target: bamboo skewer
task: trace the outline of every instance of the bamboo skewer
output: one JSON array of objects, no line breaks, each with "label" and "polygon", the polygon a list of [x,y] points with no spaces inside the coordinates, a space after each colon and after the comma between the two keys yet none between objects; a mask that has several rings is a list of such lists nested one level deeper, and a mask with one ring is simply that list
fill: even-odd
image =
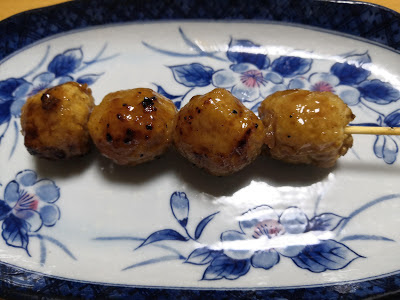
[{"label": "bamboo skewer", "polygon": [[379,135],[400,135],[400,127],[380,127],[360,126],[349,126],[345,127],[344,132],[347,134],[360,134]]}]

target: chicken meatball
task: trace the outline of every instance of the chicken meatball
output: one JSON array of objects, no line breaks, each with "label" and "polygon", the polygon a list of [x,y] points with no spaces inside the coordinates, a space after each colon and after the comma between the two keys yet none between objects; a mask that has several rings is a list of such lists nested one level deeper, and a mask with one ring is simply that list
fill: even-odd
[{"label": "chicken meatball", "polygon": [[202,96],[195,96],[179,111],[178,115],[177,124],[174,136],[174,142],[177,149],[181,154],[198,167],[203,168],[210,173],[214,175],[221,176],[228,175],[240,170],[249,164],[260,154],[265,134],[264,126],[254,113],[245,107],[241,102],[225,89],[218,88]]},{"label": "chicken meatball", "polygon": [[265,99],[261,104],[259,108],[259,115],[266,128],[267,132],[266,142],[269,154],[276,159],[295,164],[312,164],[321,167],[332,167],[340,156],[345,155],[348,149],[352,147],[353,139],[351,135],[345,133],[344,130],[347,124],[352,121],[355,117],[349,107],[337,96],[329,92],[312,92],[304,90],[289,90],[274,93]]},{"label": "chicken meatball", "polygon": [[149,161],[163,154],[172,142],[172,135],[176,121],[176,108],[172,101],[150,89],[142,88],[124,90],[111,93],[105,96],[101,103],[95,107],[91,115],[88,126],[90,134],[95,144],[101,153],[112,160],[117,164],[124,165],[135,165]]},{"label": "chicken meatball", "polygon": [[28,98],[21,111],[21,127],[25,145],[30,154],[40,156],[38,157],[55,160],[65,159],[86,154],[91,149],[91,141],[87,127],[89,116],[94,106],[94,101],[91,91],[86,84],[81,84],[74,82],[68,82],[42,91],[32,97]]}]

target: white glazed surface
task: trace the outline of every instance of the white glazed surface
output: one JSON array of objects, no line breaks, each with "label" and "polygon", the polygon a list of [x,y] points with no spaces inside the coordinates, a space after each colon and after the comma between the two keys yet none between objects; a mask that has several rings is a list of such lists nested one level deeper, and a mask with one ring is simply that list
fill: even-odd
[{"label": "white glazed surface", "polygon": [[[374,154],[373,147],[376,136],[355,136],[353,149],[331,169],[318,169],[313,167],[287,165],[262,156],[241,172],[225,178],[213,177],[196,168],[172,151],[158,160],[132,168],[116,166],[95,152],[84,158],[63,162],[43,161],[29,155],[23,144],[23,137],[19,135],[16,148],[13,152],[15,134],[8,128],[0,146],[1,171],[0,176],[0,200],[8,183],[22,170],[34,170],[40,178],[52,179],[60,189],[60,197],[55,203],[60,210],[60,218],[54,226],[40,228],[40,234],[55,238],[68,248],[73,257],[51,242],[46,244],[46,260],[41,260],[42,251],[39,239],[30,238],[28,246],[30,257],[24,249],[8,246],[4,238],[0,240],[0,258],[3,262],[37,272],[74,280],[140,286],[223,288],[253,288],[307,286],[354,281],[400,271],[399,197],[376,204],[354,217],[340,233],[333,231],[311,234],[328,234],[324,238],[340,241],[347,236],[362,235],[387,239],[349,240],[340,242],[359,256],[340,270],[329,270],[319,273],[300,268],[287,257],[280,256],[280,261],[268,270],[251,267],[249,271],[234,280],[207,280],[203,278],[207,265],[194,265],[177,258],[124,269],[156,258],[177,255],[160,245],[176,250],[186,258],[199,246],[221,247],[221,233],[233,230],[239,231],[240,216],[248,210],[263,205],[271,206],[279,216],[286,208],[294,206],[302,210],[308,218],[327,212],[344,217],[373,200],[390,194],[399,194],[400,166],[398,160],[388,165]],[[236,23],[167,22],[106,26],[68,33],[47,39],[20,51],[2,62],[0,66],[0,81],[12,77],[18,78],[36,68],[48,50],[47,60],[28,78],[45,71],[50,59],[68,49],[81,47],[85,61],[90,61],[106,45],[102,58],[109,58],[86,67],[85,74],[101,74],[91,87],[97,104],[109,92],[137,87],[148,87],[156,90],[159,84],[171,95],[184,95],[189,89],[175,80],[169,67],[194,63],[210,66],[215,70],[229,69],[225,54],[232,39],[245,39],[262,46],[262,51],[272,60],[285,54],[314,59],[313,68],[305,77],[314,72],[327,72],[333,63],[343,61],[345,55],[368,53],[371,59],[368,68],[371,72],[370,78],[388,82],[396,89],[400,89],[400,65],[399,54],[374,44],[309,28],[270,23]],[[161,241],[138,248],[143,241],[128,238],[144,239],[159,230],[172,229],[184,235],[184,231],[171,211],[170,198],[175,191],[185,192],[190,203],[188,231],[192,233],[202,218],[218,212],[202,233],[199,241]],[[224,61],[206,57],[179,57],[158,52],[145,45],[180,53],[195,54],[195,49],[186,44],[178,28],[204,51],[215,51]],[[357,116],[354,123],[372,122],[376,118],[361,106],[352,106],[353,111]],[[182,106],[194,95],[210,91],[215,86],[196,87],[185,96]],[[395,101],[378,107],[385,115],[398,109],[400,104]],[[311,237],[305,234],[301,238],[305,240]],[[251,108],[253,103],[245,103]]]}]

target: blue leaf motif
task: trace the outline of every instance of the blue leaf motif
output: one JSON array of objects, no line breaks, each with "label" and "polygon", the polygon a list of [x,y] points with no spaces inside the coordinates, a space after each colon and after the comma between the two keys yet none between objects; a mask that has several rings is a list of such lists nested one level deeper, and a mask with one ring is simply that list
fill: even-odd
[{"label": "blue leaf motif", "polygon": [[371,62],[371,58],[368,53],[369,52],[366,52],[362,54],[351,54],[345,57],[347,61],[357,66],[361,66],[364,64],[369,63]]},{"label": "blue leaf motif", "polygon": [[221,254],[214,259],[205,271],[203,275],[202,280],[218,280],[223,278],[231,280],[234,280],[244,275],[249,271],[250,267],[250,260],[246,259],[247,260],[234,260],[223,254]]},{"label": "blue leaf motif", "polygon": [[216,212],[201,220],[197,226],[195,232],[195,239],[197,240],[201,235],[203,231],[206,226],[214,217],[219,212]]},{"label": "blue leaf motif", "polygon": [[255,44],[248,40],[231,40],[227,53],[227,56],[230,61],[236,64],[245,63],[249,63],[255,65],[259,69],[263,69],[268,68],[270,63],[269,59],[266,55],[261,53],[261,49],[260,45]]},{"label": "blue leaf motif", "polygon": [[89,74],[81,76],[76,80],[76,81],[81,84],[86,84],[91,85],[95,83],[102,74]]},{"label": "blue leaf motif", "polygon": [[400,91],[392,87],[390,83],[383,82],[375,78],[374,80],[362,82],[358,88],[365,100],[379,104],[388,104],[392,102],[396,101],[400,99]]},{"label": "blue leaf motif", "polygon": [[388,136],[384,136],[380,135],[381,136],[377,136],[373,147],[375,155],[379,158],[381,158],[388,164],[393,164],[396,160],[398,152],[399,151],[397,143],[394,141],[392,137]]},{"label": "blue leaf motif", "polygon": [[4,220],[8,215],[11,210],[11,208],[5,201],[1,200],[0,201],[0,220]]},{"label": "blue leaf motif", "polygon": [[179,83],[184,85],[188,87],[203,87],[208,85],[211,83],[212,75],[214,72],[212,68],[198,63],[193,63],[191,64],[179,65],[170,67],[173,73],[175,80]]},{"label": "blue leaf motif", "polygon": [[362,257],[343,244],[338,242],[334,240],[324,240],[317,244],[313,245],[309,245],[304,248],[296,257],[291,258],[295,264],[299,267],[303,269],[307,269],[312,272],[318,273],[323,272],[327,270],[337,270],[345,268],[349,264],[354,260],[358,258]]},{"label": "blue leaf motif", "polygon": [[338,215],[331,213],[324,213],[319,215],[318,215],[311,219],[309,225],[308,231],[331,231],[335,229],[344,219],[344,218]]},{"label": "blue leaf motif", "polygon": [[162,95],[171,100],[181,97],[183,96],[181,95],[173,95],[166,92],[160,85],[156,85],[157,87],[157,93],[161,94]]},{"label": "blue leaf motif", "polygon": [[185,262],[197,265],[202,265],[209,264],[214,258],[222,253],[222,251],[211,250],[210,248],[206,247],[201,247],[203,248],[198,248],[191,252],[191,253]]},{"label": "blue leaf motif", "polygon": [[170,204],[173,215],[182,227],[186,227],[188,221],[189,205],[189,201],[186,195],[186,193],[182,192],[174,192],[171,196],[170,200]]},{"label": "blue leaf motif", "polygon": [[347,85],[355,85],[360,83],[366,80],[370,74],[370,71],[367,70],[361,67],[357,66],[353,64],[345,63],[335,63],[331,68],[331,72],[335,75],[340,79],[340,84]]},{"label": "blue leaf motif", "polygon": [[310,70],[312,62],[312,59],[307,59],[299,57],[289,56],[282,56],[273,61],[271,66],[272,70],[277,73],[284,77],[291,77],[304,74]]},{"label": "blue leaf motif", "polygon": [[168,240],[187,241],[187,238],[186,238],[176,231],[171,229],[164,229],[166,230],[162,230],[155,232],[148,237],[143,243],[136,248],[137,249],[143,246],[156,242],[166,240]]},{"label": "blue leaf motif", "polygon": [[13,98],[13,92],[20,86],[25,83],[27,83],[24,79],[18,78],[8,78],[8,79],[0,81],[0,100],[6,101],[8,100],[12,100]]},{"label": "blue leaf motif", "polygon": [[339,241],[343,241],[342,242],[346,241],[363,240],[363,241],[368,240],[380,241],[397,242],[394,240],[383,236],[373,235],[365,235],[355,234],[357,235],[352,235],[344,237]]},{"label": "blue leaf motif", "polygon": [[29,230],[29,224],[25,220],[17,218],[13,215],[11,215],[5,219],[2,225],[2,238],[6,241],[7,245],[19,248],[22,248],[26,250],[29,255],[27,248],[29,242],[29,238],[28,234]]},{"label": "blue leaf motif", "polygon": [[83,53],[81,48],[72,48],[74,49],[69,49],[65,51],[61,54],[56,55],[53,59],[48,66],[48,71],[54,73],[56,77],[67,75],[74,72],[81,64],[83,57]]},{"label": "blue leaf motif", "polygon": [[397,110],[396,110],[391,113],[384,118],[384,123],[391,127],[399,127],[400,125],[400,109],[399,109]]},{"label": "blue leaf motif", "polygon": [[4,123],[6,123],[10,120],[11,116],[10,112],[10,108],[13,102],[14,101],[6,101],[2,103],[0,101],[0,125]]}]

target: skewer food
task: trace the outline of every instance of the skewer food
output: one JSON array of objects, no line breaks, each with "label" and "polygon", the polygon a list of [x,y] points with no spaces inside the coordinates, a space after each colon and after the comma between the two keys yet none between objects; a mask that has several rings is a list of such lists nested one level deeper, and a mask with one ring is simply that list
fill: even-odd
[{"label": "skewer food", "polygon": [[179,112],[174,137],[175,146],[181,154],[198,167],[203,168],[210,173],[218,176],[231,174],[243,168],[249,164],[260,154],[262,146],[264,142],[265,132],[263,124],[255,114],[244,106],[238,99],[225,89],[218,88],[204,95],[193,97],[188,104],[183,107]]},{"label": "skewer food", "polygon": [[122,165],[135,165],[152,160],[156,157],[162,155],[172,142],[172,134],[175,128],[176,116],[176,109],[174,103],[165,97],[149,89],[141,88],[126,90],[111,93],[106,95],[100,104],[95,107],[90,117],[88,126],[90,134],[95,144],[101,153],[112,160],[116,163]]},{"label": "skewer food", "polygon": [[91,90],[86,85],[82,85],[75,82],[70,82],[44,90],[29,98],[28,98],[21,111],[21,121],[22,133],[25,138],[25,145],[29,153],[43,158],[55,160],[61,159],[65,159],[86,154],[91,149],[91,141],[87,127],[88,120],[91,112],[94,106],[94,101]]},{"label": "skewer food", "polygon": [[338,97],[328,92],[313,92],[302,90],[292,90],[277,92],[264,99],[259,108],[259,118],[228,91],[218,88],[204,95],[194,96],[178,113],[172,101],[150,89],[141,88],[119,91],[106,95],[100,104],[95,107],[91,91],[87,86],[73,82],[70,82],[42,91],[28,99],[22,110],[21,118],[22,132],[25,137],[25,145],[30,154],[49,159],[64,159],[85,154],[89,151],[92,140],[102,154],[120,165],[135,165],[149,161],[163,154],[172,143],[181,154],[194,164],[212,174],[220,176],[228,175],[240,170],[254,161],[264,148],[272,158],[295,164],[311,164],[321,167],[332,167],[340,156],[344,156],[353,143],[351,133],[390,134],[400,134],[399,128],[363,128],[347,126],[355,117],[348,106]]},{"label": "skewer food", "polygon": [[337,96],[329,92],[312,92],[304,90],[288,90],[274,93],[265,99],[261,104],[258,110],[261,119],[267,129],[266,137],[267,151],[272,158],[295,164],[312,164],[321,167],[332,167],[340,156],[344,156],[354,143],[351,134],[345,133],[345,128],[355,117],[349,107]]}]

